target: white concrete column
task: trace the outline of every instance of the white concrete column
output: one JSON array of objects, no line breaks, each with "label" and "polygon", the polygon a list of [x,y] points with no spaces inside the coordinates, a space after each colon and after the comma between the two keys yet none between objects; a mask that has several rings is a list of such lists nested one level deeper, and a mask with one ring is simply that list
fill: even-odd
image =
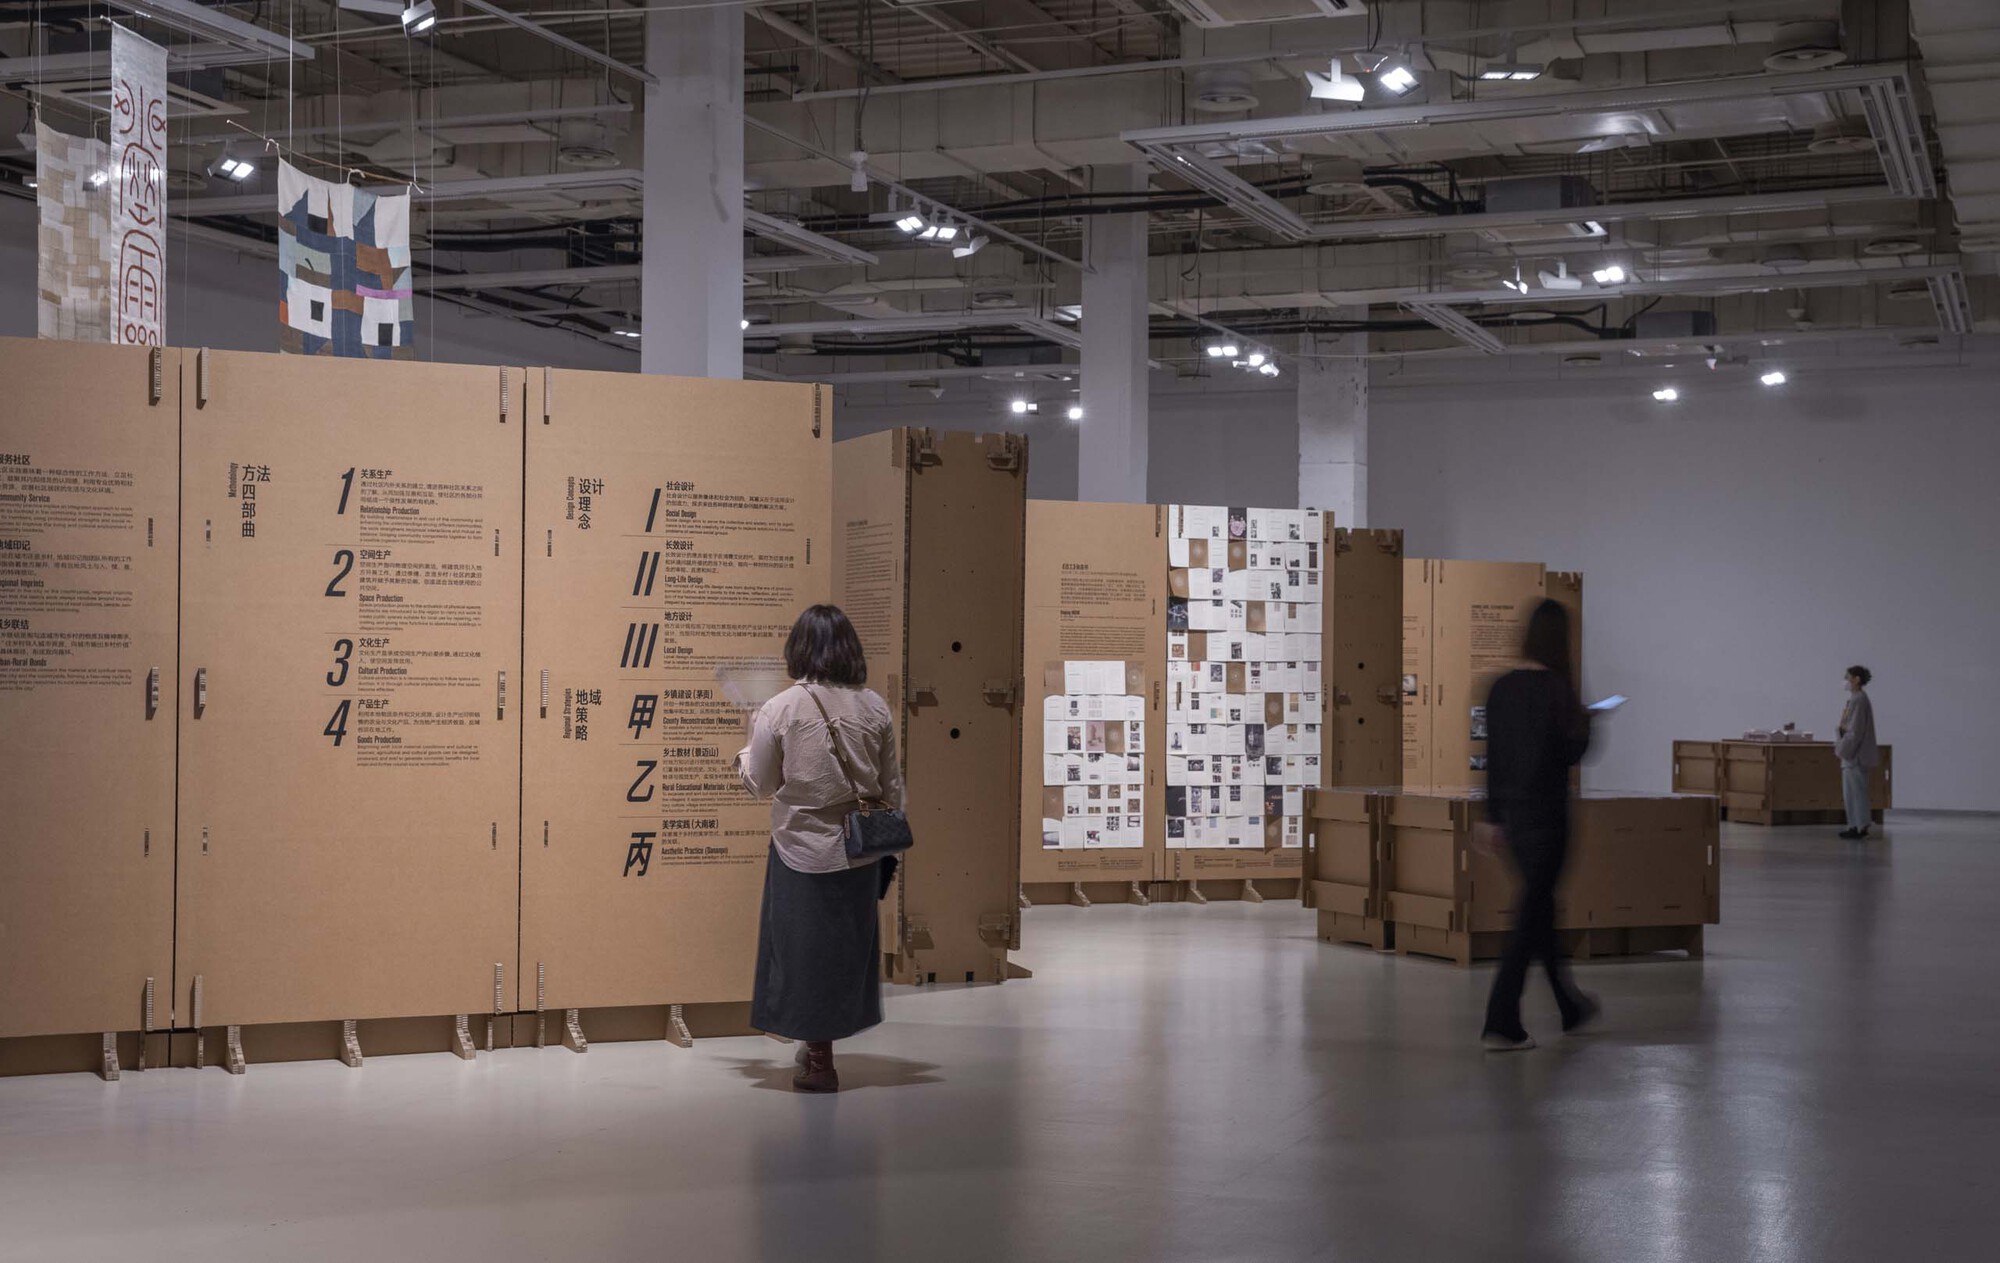
[{"label": "white concrete column", "polygon": [[645,89],[641,370],[646,373],[741,379],[742,373],[744,138],[743,113],[744,17],[738,5],[651,9],[646,16],[646,66],[661,82]]},{"label": "white concrete column", "polygon": [[[1307,338],[1304,353],[1292,366],[1296,382],[1299,441],[1299,506],[1333,511],[1338,526],[1365,527],[1368,523],[1368,362],[1360,357],[1367,349],[1366,333],[1332,337]],[[1336,313],[1342,319],[1365,319],[1366,308],[1348,308]]]},{"label": "white concrete column", "polygon": [[[1145,503],[1148,499],[1148,317],[1147,218],[1145,214],[1089,216],[1084,231],[1084,260],[1095,270],[1082,278],[1082,367],[1078,499],[1086,501]],[[1094,192],[1144,192],[1148,186],[1148,165],[1095,167],[1091,185]]]}]

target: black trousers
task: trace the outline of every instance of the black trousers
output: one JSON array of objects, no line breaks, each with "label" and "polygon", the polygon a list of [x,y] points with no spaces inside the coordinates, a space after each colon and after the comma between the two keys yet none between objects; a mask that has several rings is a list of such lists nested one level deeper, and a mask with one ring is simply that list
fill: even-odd
[{"label": "black trousers", "polygon": [[1489,997],[1483,1032],[1518,1040],[1526,1035],[1520,1016],[1521,997],[1529,970],[1538,960],[1545,966],[1565,1027],[1582,1013],[1583,1000],[1571,981],[1555,925],[1555,891],[1566,863],[1568,840],[1566,827],[1558,825],[1544,828],[1508,829],[1508,844],[1522,886],[1514,926],[1508,937]]}]

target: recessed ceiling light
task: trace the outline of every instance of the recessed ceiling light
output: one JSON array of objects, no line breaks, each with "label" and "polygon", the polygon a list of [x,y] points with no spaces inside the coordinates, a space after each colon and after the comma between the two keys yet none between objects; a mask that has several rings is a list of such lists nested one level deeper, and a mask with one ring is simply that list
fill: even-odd
[{"label": "recessed ceiling light", "polygon": [[1609,264],[1592,272],[1592,278],[1597,285],[1604,286],[1622,284],[1627,280],[1627,275],[1624,269],[1619,264]]},{"label": "recessed ceiling light", "polygon": [[1009,408],[1010,412],[1016,415],[1024,415],[1028,413],[1030,407],[1029,400],[1017,398],[1010,401]]},{"label": "recessed ceiling light", "polygon": [[1674,387],[1663,387],[1652,392],[1652,396],[1655,401],[1668,403],[1675,402],[1679,399],[1679,392]]},{"label": "recessed ceiling light", "polygon": [[1779,370],[1773,370],[1763,374],[1760,378],[1761,383],[1767,387],[1772,387],[1784,385],[1788,379],[1786,374]]},{"label": "recessed ceiling light", "polygon": [[1083,417],[1084,413],[1081,405],[1073,404],[1067,409],[1067,418],[1073,422],[1080,421]]},{"label": "recessed ceiling light", "polygon": [[1523,63],[1490,63],[1479,72],[1479,79],[1487,81],[1530,81],[1538,78],[1544,73],[1545,67],[1539,64]]},{"label": "recessed ceiling light", "polygon": [[421,34],[431,29],[436,21],[434,0],[419,0],[404,9],[401,15],[401,24],[408,34]]},{"label": "recessed ceiling light", "polygon": [[1417,86],[1419,80],[1407,67],[1400,65],[1393,65],[1386,70],[1378,71],[1377,82],[1386,89],[1399,96],[1406,94]]}]

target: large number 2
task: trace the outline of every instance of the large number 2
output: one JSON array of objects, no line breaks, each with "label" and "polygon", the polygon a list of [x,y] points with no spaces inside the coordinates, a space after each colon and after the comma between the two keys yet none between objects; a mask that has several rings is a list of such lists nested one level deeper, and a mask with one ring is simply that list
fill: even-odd
[{"label": "large number 2", "polygon": [[352,551],[344,548],[336,551],[334,555],[334,562],[339,568],[338,573],[329,581],[324,594],[329,597],[345,597],[346,591],[338,586],[346,579],[353,569],[355,556]]},{"label": "large number 2", "polygon": [[326,675],[327,685],[336,688],[343,686],[348,676],[350,659],[354,648],[354,643],[351,639],[341,638],[334,643],[335,653],[334,663],[338,673],[331,671]]}]

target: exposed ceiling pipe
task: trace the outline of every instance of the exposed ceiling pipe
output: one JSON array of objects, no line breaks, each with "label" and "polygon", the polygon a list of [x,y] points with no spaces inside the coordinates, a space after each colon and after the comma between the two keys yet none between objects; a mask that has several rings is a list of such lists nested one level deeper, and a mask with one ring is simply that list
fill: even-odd
[{"label": "exposed ceiling pipe", "polygon": [[881,87],[900,84],[904,81],[892,72],[860,57],[780,15],[772,8],[752,5],[746,8],[747,13],[769,28],[792,39],[855,71],[863,79],[871,82],[869,90],[877,90]]},{"label": "exposed ceiling pipe", "polygon": [[[627,76],[649,86],[655,86],[660,82],[656,76],[642,69],[626,64],[566,37],[538,23],[482,0],[459,0],[464,6],[490,15],[530,33],[556,46]],[[150,4],[155,0],[143,0]]]}]

